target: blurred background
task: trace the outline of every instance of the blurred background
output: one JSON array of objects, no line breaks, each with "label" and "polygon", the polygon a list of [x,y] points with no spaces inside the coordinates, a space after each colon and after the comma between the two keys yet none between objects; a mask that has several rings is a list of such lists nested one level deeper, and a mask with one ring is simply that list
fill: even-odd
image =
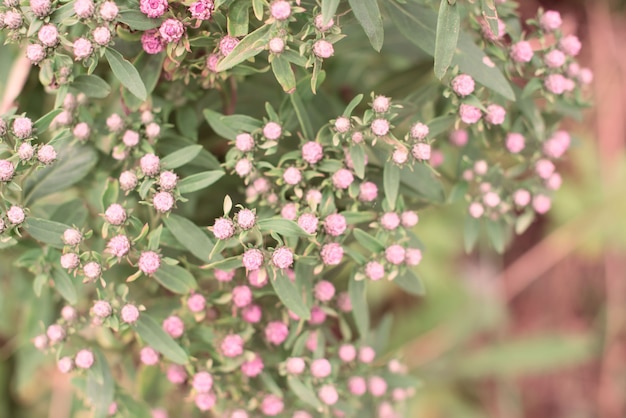
[{"label": "blurred background", "polygon": [[[580,62],[594,71],[594,108],[587,110],[581,120],[566,123],[576,141],[567,159],[558,169],[564,174],[563,186],[556,195],[552,210],[514,241],[503,256],[493,253],[485,243],[468,255],[463,250],[463,206],[438,208],[421,211],[417,232],[428,247],[419,272],[427,287],[426,297],[418,298],[403,294],[393,286],[370,287],[369,298],[376,322],[393,313],[394,320],[389,337],[388,354],[401,356],[422,382],[407,416],[422,418],[626,418],[626,186],[626,162],[624,150],[626,131],[626,0],[521,0],[522,17],[531,18],[540,6],[562,12],[565,34],[577,33],[584,45]],[[20,349],[13,337],[16,324],[36,327],[42,318],[25,317],[16,322],[14,305],[32,292],[32,277],[0,266],[0,294],[15,296],[0,299],[0,417],[63,417],[70,413],[60,411],[71,391],[70,383],[56,372],[53,365],[25,343]],[[354,77],[376,79],[377,71],[387,71],[390,61],[381,63],[380,59]],[[353,68],[348,65],[327,82],[342,89]],[[392,33],[386,35],[385,49],[406,51]],[[11,62],[0,62],[0,74],[7,75]],[[406,86],[388,85],[379,92],[402,90]],[[56,316],[53,307],[39,307],[40,311]],[[354,47],[348,37],[343,46],[347,51]],[[13,275],[10,290],[7,274]]]}]

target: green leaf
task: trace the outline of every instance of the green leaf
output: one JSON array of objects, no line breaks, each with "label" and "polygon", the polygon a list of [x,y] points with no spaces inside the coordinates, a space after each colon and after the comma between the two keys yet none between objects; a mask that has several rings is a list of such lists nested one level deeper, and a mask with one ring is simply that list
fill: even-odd
[{"label": "green leaf", "polygon": [[365,151],[363,146],[356,144],[358,145],[352,145],[349,150],[355,172],[357,176],[361,179],[363,179],[365,175]]},{"label": "green leaf", "polygon": [[76,305],[78,296],[76,288],[72,279],[67,272],[63,269],[55,266],[55,267],[52,271],[52,276],[55,288],[64,299],[71,305]]},{"label": "green leaf", "polygon": [[[435,56],[436,30],[438,17],[437,13],[414,2],[409,2],[402,4],[395,2],[387,2],[389,14],[398,30],[411,42],[430,55]],[[510,100],[515,102],[515,95],[511,86],[500,70],[496,66],[491,67],[485,64],[486,56],[483,50],[475,45],[468,33],[460,32],[456,53],[452,61],[452,65],[458,65],[461,71],[470,75],[479,83]]]},{"label": "green leaf", "polygon": [[301,236],[306,237],[310,237],[311,235],[304,231],[296,222],[286,219],[279,217],[270,218],[258,220],[257,224],[262,232],[274,232],[279,234],[285,237],[296,237]]},{"label": "green leaf", "polygon": [[369,314],[365,292],[365,280],[358,281],[354,279],[354,273],[349,280],[348,291],[353,310],[352,313],[360,335],[362,339],[366,339],[369,331],[369,325],[370,321]]},{"label": "green leaf", "polygon": [[190,272],[184,268],[177,265],[171,265],[162,263],[158,270],[153,275],[156,281],[164,287],[175,293],[182,294],[187,294],[198,287],[197,286],[196,280]]},{"label": "green leaf", "polygon": [[194,159],[200,152],[203,149],[202,145],[191,145],[183,148],[168,155],[161,159],[161,165],[165,170],[174,169],[182,166],[188,163]]},{"label": "green leaf", "polygon": [[118,202],[119,190],[119,182],[116,180],[111,178],[107,178],[106,184],[102,195],[101,202],[102,206],[101,207],[102,213],[112,204]]},{"label": "green leaf", "polygon": [[117,51],[109,47],[105,48],[105,56],[110,66],[113,73],[122,84],[125,87],[140,100],[145,101],[148,94],[145,86],[136,68]]},{"label": "green leaf", "polygon": [[95,150],[88,146],[75,145],[73,146],[66,146],[58,150],[58,160],[53,164],[35,172],[29,175],[26,181],[23,189],[26,196],[25,203],[27,206],[31,201],[36,201],[46,196],[56,192],[64,190],[83,179],[97,163],[98,156]]},{"label": "green leaf", "polygon": [[322,0],[321,8],[322,14],[322,19],[323,25],[327,25],[330,21],[335,15],[340,1],[338,0]]},{"label": "green leaf", "polygon": [[145,313],[142,313],[134,326],[135,330],[144,341],[147,344],[173,362],[182,365],[187,364],[189,360],[187,354],[180,345],[173,340],[171,336],[166,333],[156,321]]},{"label": "green leaf", "polygon": [[526,336],[522,339],[510,340],[485,346],[473,352],[469,352],[460,358],[454,368],[457,375],[467,378],[479,379],[490,378],[513,378],[558,370],[584,363],[597,355],[596,343],[590,334],[559,335],[551,334],[549,335]]},{"label": "green leaf", "polygon": [[242,267],[242,256],[234,256],[218,261],[214,262],[202,267],[204,269],[220,269],[226,271]]},{"label": "green leaf", "polygon": [[411,294],[420,296],[424,295],[425,291],[424,285],[414,271],[410,269],[406,269],[404,273],[397,276],[393,281],[395,283],[400,287],[407,292]]},{"label": "green leaf", "polygon": [[370,222],[374,220],[378,217],[378,213],[371,211],[357,211],[359,212],[351,211],[344,211],[339,214],[344,216],[348,225],[353,225],[365,222]]},{"label": "green leaf", "polygon": [[162,19],[157,19],[149,18],[144,14],[138,10],[121,10],[118,15],[118,20],[123,23],[129,26],[129,28],[134,30],[145,31],[159,27],[162,22]]},{"label": "green leaf", "polygon": [[303,101],[301,96],[298,91],[295,91],[289,96],[295,112],[301,127],[303,135],[308,139],[312,139],[315,135],[314,131],[309,115],[309,109],[307,109]]},{"label": "green leaf", "polygon": [[55,10],[50,17],[50,21],[57,24],[61,23],[66,19],[75,15],[74,6],[75,1],[70,1],[62,6]]},{"label": "green leaf", "polygon": [[64,244],[62,238],[64,231],[70,227],[58,222],[54,222],[49,220],[32,217],[27,217],[24,223],[24,229],[35,239],[46,244],[48,244],[56,248],[63,248]]},{"label": "green leaf", "polygon": [[417,164],[412,167],[413,171],[406,167],[403,168],[400,173],[401,184],[411,189],[421,197],[433,202],[441,203],[445,202],[445,191],[439,179],[435,177],[433,173],[429,167],[423,164]]},{"label": "green leaf", "polygon": [[498,14],[497,13],[496,7],[493,0],[481,0],[481,5],[482,13],[483,17],[488,24],[490,29],[495,36],[499,36]]},{"label": "green leaf", "polygon": [[227,17],[228,17],[227,26],[228,35],[235,37],[245,36],[248,32],[250,0],[237,0],[229,7]]},{"label": "green leaf", "polygon": [[212,170],[199,173],[186,177],[179,181],[177,186],[178,190],[181,194],[194,192],[205,188],[210,186],[216,182],[223,177],[225,173],[221,170]]},{"label": "green leaf", "polygon": [[281,269],[272,269],[274,277],[270,277],[270,280],[275,291],[278,297],[286,308],[290,310],[300,318],[306,320],[310,319],[310,306],[309,308],[296,286]]},{"label": "green leaf", "polygon": [[377,0],[349,0],[350,6],[369,39],[372,46],[376,51],[380,52],[384,39],[383,23]]},{"label": "green leaf", "polygon": [[395,164],[391,160],[385,163],[383,175],[383,185],[386,198],[391,210],[394,210],[396,205],[400,184],[400,168]]},{"label": "green leaf", "polygon": [[211,127],[217,134],[227,139],[234,140],[239,133],[246,132],[251,132],[262,127],[262,122],[249,116],[239,115],[234,115],[226,116],[214,111],[210,109],[204,109],[203,114]]},{"label": "green leaf", "polygon": [[286,58],[281,55],[277,55],[279,56],[274,56],[271,62],[271,67],[276,79],[286,93],[290,94],[294,92],[296,87],[296,81],[294,73],[290,63]]},{"label": "green leaf", "polygon": [[257,20],[261,21],[263,20],[264,10],[264,0],[252,0],[252,3],[253,11]]},{"label": "green leaf", "polygon": [[520,235],[525,232],[530,225],[531,225],[535,218],[535,211],[529,210],[522,214],[516,219],[515,226],[515,230],[516,234]]},{"label": "green leaf", "polygon": [[356,227],[353,232],[355,239],[365,248],[372,253],[376,254],[381,252],[385,250],[385,245],[380,241],[376,238],[364,231]]},{"label": "green leaf", "polygon": [[75,93],[83,93],[90,98],[106,98],[111,92],[111,87],[105,80],[95,75],[80,75],[75,77],[70,87]]},{"label": "green leaf", "polygon": [[451,4],[446,0],[441,0],[437,23],[435,47],[434,60],[434,71],[437,78],[442,79],[452,62],[456,50],[460,29],[460,18],[457,4]]},{"label": "green leaf", "polygon": [[214,244],[208,236],[201,229],[188,219],[171,213],[169,216],[163,219],[163,221],[170,232],[172,233],[179,243],[183,245],[186,249],[201,260],[208,261],[210,253],[213,248]]},{"label": "green leaf", "polygon": [[468,254],[472,251],[478,239],[480,230],[480,220],[472,217],[468,214],[465,219],[464,226],[464,241],[465,250]]},{"label": "green leaf", "polygon": [[62,109],[54,109],[48,113],[37,120],[34,124],[34,129],[39,136],[46,131],[56,116],[62,112]]},{"label": "green leaf", "polygon": [[504,253],[506,242],[506,232],[507,225],[502,221],[493,221],[488,219],[486,223],[487,233],[491,243],[495,250],[500,254]]},{"label": "green leaf", "polygon": [[294,376],[287,376],[287,383],[291,391],[301,400],[305,403],[313,407],[318,410],[322,410],[323,406],[317,397],[314,391],[311,387],[304,384],[298,377]]},{"label": "green leaf", "polygon": [[237,45],[230,54],[219,62],[217,66],[217,72],[221,72],[232,68],[238,64],[257,55],[265,49],[270,38],[270,29],[273,25],[264,25],[243,38]]},{"label": "green leaf", "polygon": [[347,106],[343,113],[343,116],[348,117],[350,117],[355,108],[360,104],[363,98],[363,94],[359,94],[353,98]]},{"label": "green leaf", "polygon": [[95,360],[93,366],[87,371],[86,390],[86,395],[94,409],[93,418],[104,418],[109,416],[108,410],[113,401],[115,384],[107,360],[100,350],[96,349],[92,349]]}]

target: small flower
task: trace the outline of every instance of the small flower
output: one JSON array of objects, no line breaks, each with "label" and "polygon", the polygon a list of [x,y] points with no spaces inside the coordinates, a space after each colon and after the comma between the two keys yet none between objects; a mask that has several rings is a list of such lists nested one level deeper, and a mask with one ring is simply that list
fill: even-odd
[{"label": "small flower", "polygon": [[274,54],[279,54],[283,52],[285,48],[285,42],[283,38],[279,37],[275,37],[271,39],[270,40],[268,44],[269,50],[269,51]]},{"label": "small flower", "polygon": [[51,4],[50,0],[30,0],[30,8],[34,15],[41,18],[45,17],[49,15],[51,11]]},{"label": "small flower", "polygon": [[159,32],[155,29],[151,29],[144,32],[141,37],[141,41],[143,50],[148,54],[153,55],[158,54],[163,51],[164,47],[163,41],[160,36]]},{"label": "small flower", "polygon": [[133,190],[137,186],[138,182],[137,175],[133,172],[128,170],[121,173],[119,179],[120,186],[122,190],[127,191]]},{"label": "small flower", "polygon": [[426,125],[420,122],[413,124],[411,128],[409,133],[411,138],[419,140],[423,140],[424,139],[428,136],[429,132],[429,127]]},{"label": "small flower", "polygon": [[126,221],[127,217],[126,211],[120,204],[114,203],[109,206],[105,212],[104,216],[106,221],[111,224],[117,226],[121,225]]},{"label": "small flower", "polygon": [[329,361],[324,358],[320,358],[322,359],[317,359],[312,362],[310,367],[311,373],[313,377],[320,378],[324,378],[329,376],[332,371],[332,367]]},{"label": "small flower", "polygon": [[76,61],[85,59],[91,55],[93,51],[93,47],[91,43],[88,39],[84,38],[80,38],[73,42],[73,50]]},{"label": "small flower", "polygon": [[578,55],[581,49],[581,43],[577,36],[573,35],[569,35],[562,38],[559,42],[559,48],[566,54],[570,56],[574,56]]},{"label": "small flower", "polygon": [[73,7],[75,12],[78,17],[82,19],[87,19],[89,18],[94,14],[95,6],[92,0],[76,0]]},{"label": "small flower", "polygon": [[178,177],[174,172],[170,171],[165,171],[160,173],[159,178],[159,184],[161,189],[165,191],[170,191],[174,189],[177,185]]},{"label": "small flower", "polygon": [[170,192],[166,191],[162,191],[155,194],[153,198],[153,203],[154,207],[158,212],[165,213],[169,212],[173,208],[175,201],[173,196]]},{"label": "small flower", "polygon": [[480,109],[471,105],[463,103],[459,109],[459,114],[463,122],[467,124],[473,124],[479,121],[482,115]]},{"label": "small flower", "polygon": [[194,401],[197,408],[202,411],[207,411],[213,408],[216,402],[216,397],[214,393],[201,393],[196,395]]},{"label": "small flower", "polygon": [[551,11],[546,11],[540,19],[540,25],[543,30],[547,32],[551,32],[556,30],[560,28],[562,24],[562,20],[559,12],[550,10]]},{"label": "small flower", "polygon": [[401,165],[405,163],[408,159],[409,154],[406,150],[398,148],[399,149],[395,149],[392,155],[392,159],[394,163]]},{"label": "small flower", "polygon": [[124,124],[122,119],[118,114],[114,113],[107,118],[106,121],[107,128],[112,132],[119,132],[123,128]]},{"label": "small flower", "polygon": [[57,154],[53,146],[49,145],[44,145],[38,149],[37,157],[38,161],[46,165],[53,163],[57,158]]},{"label": "small flower", "polygon": [[[249,377],[255,377],[262,373],[264,368],[264,364],[260,356],[257,354],[252,360],[246,361],[241,364],[241,370],[243,374]],[[231,416],[231,418],[234,416],[234,412]]]},{"label": "small flower", "polygon": [[512,45],[511,48],[510,55],[513,60],[518,63],[526,63],[531,61],[533,57],[534,52],[530,43],[526,41],[521,41]]},{"label": "small flower", "polygon": [[387,390],[387,382],[381,377],[377,376],[373,376],[369,378],[368,383],[369,392],[375,397],[379,397],[384,395]]},{"label": "small flower", "polygon": [[236,37],[234,37],[227,35],[222,38],[219,43],[219,49],[220,53],[224,56],[228,56],[240,42]]},{"label": "small flower", "polygon": [[413,211],[404,211],[401,215],[401,221],[402,225],[406,228],[411,228],[418,224],[419,218],[417,213]]},{"label": "small flower", "polygon": [[242,152],[249,152],[253,150],[255,145],[255,141],[253,137],[248,133],[241,133],[236,136],[235,143],[235,147]]},{"label": "small flower", "polygon": [[360,396],[366,393],[367,389],[367,384],[366,380],[362,377],[358,376],[352,376],[348,381],[348,389],[353,395]]},{"label": "small flower", "polygon": [[70,372],[73,368],[74,364],[73,360],[70,357],[66,356],[61,358],[60,358],[57,363],[57,368],[61,373],[66,374]]},{"label": "small flower", "polygon": [[324,26],[323,16],[320,14],[321,15],[317,15],[314,19],[314,24],[317,30],[321,32],[325,32],[332,28],[334,24],[334,19],[331,18]]},{"label": "small flower", "polygon": [[384,113],[388,111],[390,109],[391,105],[391,99],[387,97],[383,96],[376,96],[372,103],[372,108],[375,112],[380,113]]},{"label": "small flower", "polygon": [[163,22],[159,28],[159,33],[164,41],[168,43],[174,43],[180,41],[185,32],[185,28],[182,22],[176,19],[170,18]]},{"label": "small flower", "polygon": [[141,349],[140,354],[140,361],[144,364],[150,366],[158,364],[159,360],[159,353],[151,347],[145,347]]},{"label": "small flower", "polygon": [[523,135],[519,133],[512,132],[508,133],[505,142],[506,147],[508,151],[514,154],[521,152],[525,146],[525,139]]},{"label": "small flower", "polygon": [[263,265],[264,258],[263,253],[259,250],[255,248],[251,248],[244,252],[242,261],[243,265],[248,271],[252,271],[257,270]]},{"label": "small flower", "polygon": [[351,127],[351,123],[349,118],[343,116],[336,118],[334,125],[335,129],[340,133],[345,133],[349,131]]},{"label": "small flower", "polygon": [[280,138],[282,134],[282,129],[281,125],[275,122],[268,122],[263,128],[263,134],[266,139],[272,140],[276,140]]},{"label": "small flower", "polygon": [[324,264],[332,266],[340,264],[343,258],[344,252],[343,247],[338,243],[331,243],[323,245],[320,255]]},{"label": "small flower", "polygon": [[94,357],[93,352],[87,349],[84,349],[79,351],[76,355],[75,359],[75,363],[78,368],[85,369],[90,369],[93,364],[95,360]]},{"label": "small flower", "polygon": [[94,261],[87,263],[83,268],[83,274],[89,279],[94,280],[100,276],[102,271],[100,264]]},{"label": "small flower", "polygon": [[160,158],[154,154],[150,153],[144,155],[140,160],[140,167],[145,176],[153,176],[159,173],[160,167]]},{"label": "small flower", "polygon": [[460,96],[463,97],[467,96],[473,93],[475,88],[475,84],[474,79],[470,76],[466,74],[461,74],[457,76],[452,80],[452,88],[455,93]]},{"label": "small flower", "polygon": [[185,370],[182,366],[175,364],[171,364],[167,370],[167,378],[171,383],[179,385],[184,383],[187,378],[187,374]]},{"label": "small flower", "polygon": [[360,185],[359,190],[359,200],[366,202],[372,202],[377,198],[378,194],[378,188],[376,184],[372,182],[365,182]]},{"label": "small flower", "polygon": [[55,324],[53,324],[48,327],[46,332],[46,336],[47,336],[51,344],[55,344],[61,342],[64,338],[65,340],[66,334],[65,330],[61,325]]},{"label": "small flower", "polygon": [[375,119],[371,124],[370,126],[372,130],[372,133],[377,136],[384,136],[388,134],[390,129],[390,125],[389,121],[385,119],[379,118],[380,119]]},{"label": "small flower", "polygon": [[339,398],[338,392],[333,385],[328,384],[321,387],[318,391],[318,395],[320,399],[324,404],[328,405],[332,405],[336,404]]},{"label": "small flower", "polygon": [[167,0],[140,0],[139,5],[140,11],[150,18],[157,18],[162,16],[168,8],[168,4]]},{"label": "small flower", "polygon": [[275,395],[271,394],[265,396],[261,404],[261,410],[265,415],[270,416],[276,416],[280,414],[284,408],[284,404],[283,399]]},{"label": "small flower", "polygon": [[294,186],[300,183],[302,179],[302,174],[300,170],[298,168],[294,167],[288,167],[283,174],[283,180],[284,180],[286,184]]},{"label": "small flower", "polygon": [[252,304],[245,307],[242,311],[242,319],[247,322],[252,324],[260,322],[262,315],[262,311],[259,305]]},{"label": "small flower", "polygon": [[469,209],[470,216],[474,218],[479,218],[484,214],[484,210],[483,206],[479,203],[478,202],[474,202],[470,204]]},{"label": "small flower", "polygon": [[385,251],[385,257],[388,262],[395,265],[399,265],[403,263],[405,259],[406,251],[401,245],[395,244],[388,247]]},{"label": "small flower", "polygon": [[172,338],[178,338],[182,336],[184,332],[185,327],[183,321],[179,317],[175,316],[170,316],[164,320],[162,324],[163,330],[169,334]]},{"label": "small flower", "polygon": [[350,344],[343,344],[339,349],[338,354],[340,359],[344,362],[349,363],[347,362],[352,362],[356,357],[356,350],[354,346]]},{"label": "small flower", "polygon": [[224,271],[219,269],[215,269],[214,273],[216,280],[217,280],[221,282],[229,282],[233,279],[235,274],[234,270],[228,271]]},{"label": "small flower", "polygon": [[204,296],[200,294],[196,293],[195,293],[189,297],[187,301],[187,305],[190,311],[196,313],[202,312],[205,310],[206,304],[206,300]]},{"label": "small flower", "polygon": [[20,139],[26,139],[32,135],[33,129],[33,124],[31,119],[26,117],[17,117],[13,122],[12,128],[14,135]]},{"label": "small flower", "polygon": [[126,235],[117,235],[111,238],[107,244],[107,251],[116,257],[124,257],[130,250],[130,241]]},{"label": "small flower", "polygon": [[288,373],[294,375],[298,375],[303,373],[305,369],[306,365],[304,359],[303,359],[299,357],[291,357],[287,359],[286,364],[286,368]]},{"label": "small flower", "polygon": [[332,179],[333,184],[336,188],[344,190],[349,188],[354,181],[354,177],[351,171],[347,169],[343,168],[333,174]]},{"label": "small flower", "polygon": [[43,46],[39,44],[31,44],[27,46],[26,53],[26,57],[30,60],[32,64],[37,64],[41,62],[46,56],[46,52]]},{"label": "small flower", "polygon": [[3,182],[10,182],[13,177],[15,171],[15,167],[12,162],[11,162],[7,160],[0,160],[0,181]]},{"label": "small flower", "polygon": [[385,276],[384,266],[380,263],[376,261],[371,261],[366,264],[365,269],[365,274],[370,280],[376,281],[381,279]]},{"label": "small flower", "polygon": [[232,334],[226,336],[222,341],[220,345],[221,352],[225,357],[232,358],[240,356],[243,352],[244,340],[240,335],[236,334]]},{"label": "small flower", "polygon": [[335,289],[334,285],[330,282],[325,280],[322,280],[316,284],[314,290],[315,298],[321,302],[328,302],[334,297],[335,293]]},{"label": "small flower", "polygon": [[281,21],[285,20],[289,18],[291,14],[291,6],[289,2],[285,0],[276,0],[270,4],[270,12],[271,16],[277,20]]},{"label": "small flower", "polygon": [[313,141],[309,141],[302,146],[302,156],[304,160],[310,164],[315,164],[321,160],[324,156],[323,149],[322,145],[318,143]]},{"label": "small flower", "polygon": [[252,228],[256,223],[256,214],[252,210],[248,209],[241,209],[237,215],[237,222],[238,226],[244,230],[248,230]]},{"label": "small flower", "polygon": [[59,36],[57,27],[53,24],[46,24],[39,29],[38,34],[38,38],[41,43],[45,46],[49,47],[53,47],[57,44],[59,40]]},{"label": "small flower", "polygon": [[268,323],[265,329],[265,336],[270,343],[274,345],[279,345],[283,343],[286,339],[289,333],[288,327],[283,322],[277,321],[273,321]]},{"label": "small flower", "polygon": [[547,53],[544,57],[544,62],[548,68],[558,68],[564,65],[566,58],[565,54],[561,50],[555,49]]},{"label": "small flower", "polygon": [[161,262],[159,254],[153,251],[146,251],[141,253],[138,263],[139,268],[143,273],[147,275],[151,275],[155,273],[159,269]]},{"label": "small flower", "polygon": [[278,268],[283,269],[293,266],[293,254],[292,250],[287,247],[280,247],[273,252],[272,257],[272,261],[274,265]]},{"label": "small flower", "polygon": [[325,218],[324,225],[324,229],[327,234],[333,236],[339,236],[343,234],[347,228],[347,222],[344,216],[340,214],[332,214]]},{"label": "small flower", "polygon": [[501,106],[494,104],[490,104],[487,108],[485,119],[487,122],[493,125],[500,125],[504,122],[506,114],[506,110]]},{"label": "small flower", "polygon": [[214,8],[214,4],[213,0],[200,0],[193,3],[189,6],[189,10],[193,18],[201,20],[208,20],[211,18]]},{"label": "small flower", "polygon": [[145,129],[145,132],[148,139],[152,140],[156,138],[160,135],[161,129],[161,128],[157,123],[153,122],[147,125]]},{"label": "small flower", "polygon": [[327,41],[322,39],[315,42],[312,49],[315,56],[322,59],[326,59],[331,57],[334,53],[334,49],[333,44]]},{"label": "small flower", "polygon": [[217,239],[227,239],[233,236],[235,232],[235,228],[233,223],[230,219],[226,218],[217,218],[213,226],[213,233]]},{"label": "small flower", "polygon": [[319,221],[317,217],[310,213],[303,213],[298,219],[298,225],[306,232],[310,234],[316,233]]},{"label": "small flower", "polygon": [[118,16],[119,10],[118,6],[116,5],[114,1],[106,1],[100,6],[99,13],[103,20],[108,21],[112,21]]},{"label": "small flower", "polygon": [[420,142],[414,145],[411,151],[415,159],[422,161],[427,161],[431,159],[431,148],[430,144]]},{"label": "small flower", "polygon": [[106,26],[102,26],[95,29],[94,28],[93,35],[94,40],[99,46],[104,46],[108,45],[111,40],[112,34],[111,36],[111,31]]},{"label": "small flower", "polygon": [[79,266],[80,260],[77,254],[73,253],[68,253],[63,255],[62,255],[60,259],[60,263],[62,267],[69,270],[77,268]]},{"label": "small flower", "polygon": [[235,286],[232,291],[232,298],[233,304],[237,307],[242,308],[248,305],[252,302],[253,298],[252,292],[248,286]]},{"label": "small flower", "polygon": [[380,223],[383,228],[389,230],[393,230],[399,227],[401,222],[400,216],[394,212],[385,212],[380,219]]},{"label": "small flower", "polygon": [[199,393],[208,393],[212,389],[214,381],[212,375],[208,372],[202,371],[195,374],[193,378],[192,385],[194,389]]},{"label": "small flower", "polygon": [[98,317],[103,319],[106,318],[112,314],[112,308],[109,302],[102,300],[100,300],[95,302],[93,307],[92,310],[94,315]]},{"label": "small flower", "polygon": [[139,312],[138,308],[134,305],[130,304],[127,304],[122,308],[121,313],[121,318],[123,322],[133,324],[131,323],[135,323],[138,320],[139,316]]},{"label": "small flower", "polygon": [[24,222],[25,218],[25,213],[23,209],[21,207],[13,205],[9,209],[6,214],[7,217],[10,223],[14,225],[18,225]]},{"label": "small flower", "polygon": [[73,228],[69,228],[64,231],[63,236],[63,240],[66,245],[76,246],[77,245],[82,241],[82,234],[77,230]]}]

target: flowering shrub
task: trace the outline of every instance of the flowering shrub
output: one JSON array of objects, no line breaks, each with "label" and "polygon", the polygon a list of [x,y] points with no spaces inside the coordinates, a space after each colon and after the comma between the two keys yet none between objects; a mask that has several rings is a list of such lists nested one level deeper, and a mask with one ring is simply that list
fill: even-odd
[{"label": "flowering shrub", "polygon": [[[47,92],[55,96],[53,109],[36,121],[13,110],[0,119],[1,246],[18,250],[15,265],[32,272],[34,293],[50,298],[48,288],[55,288],[61,316],[30,337],[36,348],[56,358],[59,371],[76,375],[73,381],[96,416],[169,416],[186,416],[188,410],[213,411],[214,416],[363,416],[366,410],[385,418],[398,415],[417,384],[399,360],[384,357],[385,326],[372,330],[364,291],[370,281],[386,280],[418,296],[424,289],[415,272],[425,250],[417,235],[420,209],[446,202],[467,201],[466,246],[471,250],[483,225],[495,249],[503,251],[511,229],[519,233],[550,208],[551,194],[562,182],[555,165],[572,143],[568,133],[559,129],[559,120],[585,105],[582,88],[591,81],[592,74],[575,62],[581,46],[575,35],[563,35],[558,12],[541,12],[522,27],[512,1],[460,2],[444,0],[435,12],[428,1],[388,1],[381,12],[376,1],[199,0],[194,2],[77,0],[69,2],[6,0],[0,8],[0,24],[8,42],[21,44]],[[425,88],[396,97],[356,94],[342,109],[316,101],[334,58],[354,16],[375,50],[383,50],[383,21],[434,59]],[[243,89],[250,95],[268,95],[265,109],[236,114]],[[352,28],[347,40],[362,36]],[[258,78],[271,70],[273,78]]]}]

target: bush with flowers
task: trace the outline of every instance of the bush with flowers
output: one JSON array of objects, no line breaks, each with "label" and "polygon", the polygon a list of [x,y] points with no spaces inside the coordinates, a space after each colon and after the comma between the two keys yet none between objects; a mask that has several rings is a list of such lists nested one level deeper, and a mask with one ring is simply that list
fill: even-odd
[{"label": "bush with flowers", "polygon": [[365,292],[369,282],[382,280],[418,296],[425,290],[416,273],[425,249],[419,238],[418,211],[448,203],[466,201],[465,245],[470,251],[483,229],[495,249],[502,252],[513,231],[520,233],[550,208],[551,194],[562,184],[556,166],[572,142],[558,122],[586,106],[583,92],[593,75],[575,62],[581,46],[576,36],[562,33],[559,13],[539,10],[536,19],[521,23],[512,0],[458,0],[222,0],[173,1],[159,0],[5,0],[0,7],[0,26],[6,43],[19,45],[22,53],[40,82],[27,99],[41,116],[12,108],[0,118],[0,240],[2,263],[28,273],[31,299],[54,315],[34,314],[17,337],[29,341],[72,378],[83,407],[95,416],[162,417],[210,416],[223,417],[401,416],[417,382],[400,360],[385,354],[386,323],[372,330]]}]

